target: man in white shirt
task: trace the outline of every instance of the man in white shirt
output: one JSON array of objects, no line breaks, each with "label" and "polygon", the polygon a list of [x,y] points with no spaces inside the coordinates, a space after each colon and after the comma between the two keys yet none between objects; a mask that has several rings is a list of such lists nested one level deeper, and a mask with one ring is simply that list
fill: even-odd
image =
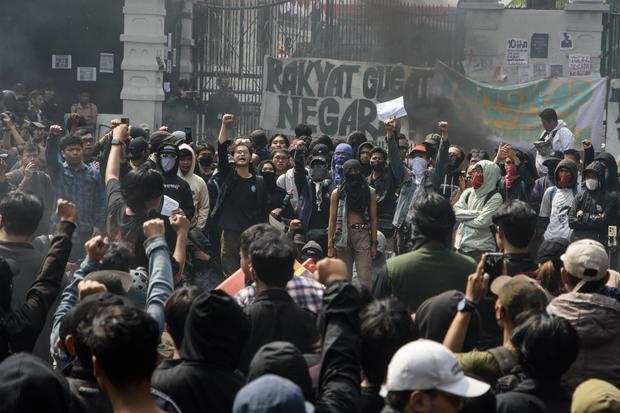
[{"label": "man in white shirt", "polygon": [[536,160],[536,165],[538,172],[542,175],[547,173],[547,168],[542,164],[547,158],[553,150],[558,150],[563,152],[569,149],[573,149],[574,143],[574,137],[572,132],[568,129],[567,124],[563,121],[558,119],[558,115],[554,109],[548,108],[542,111],[539,116],[541,120],[544,130],[538,141],[533,143],[537,151]]}]

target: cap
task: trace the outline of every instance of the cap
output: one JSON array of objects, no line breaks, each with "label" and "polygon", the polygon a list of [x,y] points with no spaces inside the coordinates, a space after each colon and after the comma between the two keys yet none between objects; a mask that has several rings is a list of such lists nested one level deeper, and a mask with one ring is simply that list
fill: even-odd
[{"label": "cap", "polygon": [[575,390],[573,394],[573,398],[571,408],[571,413],[595,413],[620,412],[620,390],[612,384],[598,379],[590,379],[580,384]]},{"label": "cap", "polygon": [[[85,278],[85,280],[91,280],[99,282],[105,285],[108,291],[116,294],[123,295],[123,292],[127,293],[133,284],[133,280],[129,272],[114,270],[99,270],[88,274]],[[119,292],[119,285],[123,289]]]},{"label": "cap", "polygon": [[427,134],[423,143],[424,144],[430,144],[436,146],[438,145],[441,139],[441,135],[434,133],[430,133],[432,134]]},{"label": "cap", "polygon": [[238,413],[251,411],[255,413],[281,412],[294,413],[310,413],[314,412],[314,407],[305,401],[301,388],[291,381],[282,377],[272,374],[267,374],[245,385],[236,395],[233,406],[233,413]]},{"label": "cap", "polygon": [[152,151],[156,152],[163,143],[170,142],[173,138],[173,137],[170,133],[163,131],[156,131],[150,134],[150,142],[152,150]]},{"label": "cap", "polygon": [[31,125],[37,128],[42,129],[46,128],[46,127],[43,123],[37,122],[31,122]]},{"label": "cap", "polygon": [[386,386],[382,390],[382,395],[386,395],[388,391],[425,390],[440,390],[447,393],[463,397],[477,397],[487,392],[490,388],[489,384],[465,376],[458,362],[452,352],[443,345],[431,340],[420,339],[409,343],[400,348],[393,356],[388,367]]},{"label": "cap", "polygon": [[569,241],[563,238],[553,238],[548,240],[544,240],[541,244],[538,250],[537,261],[540,264],[550,259],[560,259],[560,257],[566,250],[569,245]]},{"label": "cap", "polygon": [[546,293],[538,283],[533,279],[525,275],[521,274],[512,277],[505,275],[497,277],[491,284],[490,290],[501,300],[502,305],[512,317],[530,311],[535,311],[542,312],[546,307],[548,301]]},{"label": "cap", "polygon": [[178,146],[186,141],[186,133],[183,131],[175,131],[173,132],[172,133],[172,138],[170,143],[176,146]]},{"label": "cap", "polygon": [[320,159],[326,162],[329,156],[329,149],[326,145],[322,144],[317,144],[312,148],[311,155],[313,160],[316,159]]},{"label": "cap", "polygon": [[169,153],[173,153],[178,154],[179,150],[177,146],[173,144],[169,143],[166,144],[161,147],[161,149],[157,152],[161,153],[165,153],[163,152]]},{"label": "cap", "polygon": [[317,242],[313,241],[309,241],[302,247],[301,251],[301,255],[319,259],[323,257],[323,250],[319,244]]},{"label": "cap", "polygon": [[421,152],[426,153],[427,151],[426,147],[423,145],[416,145],[411,149],[410,154],[412,154],[415,152]]},{"label": "cap", "polygon": [[607,252],[602,244],[596,241],[589,239],[583,239],[574,242],[568,246],[567,250],[561,257],[565,270],[572,276],[583,281],[577,285],[580,287],[587,282],[601,280],[606,276],[609,269]]}]

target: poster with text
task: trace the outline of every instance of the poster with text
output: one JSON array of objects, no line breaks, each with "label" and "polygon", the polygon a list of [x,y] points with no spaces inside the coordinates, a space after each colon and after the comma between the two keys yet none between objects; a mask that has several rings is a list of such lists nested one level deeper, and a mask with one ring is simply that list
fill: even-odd
[{"label": "poster with text", "polygon": [[591,73],[591,59],[590,55],[584,54],[569,54],[568,59],[569,59],[568,70],[569,71],[568,76],[571,77],[589,76]]},{"label": "poster with text", "polygon": [[92,81],[96,81],[96,67],[77,67],[77,80],[79,81],[83,81],[87,82]]},{"label": "poster with text", "polygon": [[52,69],[71,69],[71,67],[72,55],[67,55],[53,54],[52,57]]},{"label": "poster with text", "polygon": [[507,41],[506,63],[509,65],[521,65],[528,64],[529,48],[529,43],[527,39],[516,38],[512,38]]},{"label": "poster with text", "polygon": [[99,72],[102,73],[114,73],[114,54],[112,53],[100,53],[99,56]]},{"label": "poster with text", "polygon": [[290,133],[298,124],[303,123],[312,127],[316,134],[326,134],[332,137],[344,137],[357,130],[361,131],[374,138],[383,135],[385,131],[383,123],[378,119],[376,105],[402,96],[406,97],[404,103],[407,107],[407,97],[425,95],[426,80],[432,77],[433,69],[419,68],[397,64],[386,64],[315,58],[299,58],[281,59],[265,55],[263,78],[263,87],[260,122],[260,126],[273,132]]}]

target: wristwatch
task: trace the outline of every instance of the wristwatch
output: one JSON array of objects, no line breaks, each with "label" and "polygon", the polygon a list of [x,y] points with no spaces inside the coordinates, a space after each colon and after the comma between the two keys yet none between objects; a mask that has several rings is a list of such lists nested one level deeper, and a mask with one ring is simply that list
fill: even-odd
[{"label": "wristwatch", "polygon": [[466,312],[471,313],[475,312],[476,308],[477,308],[477,304],[471,301],[466,298],[464,298],[458,303],[457,308],[458,312],[462,312],[460,313]]},{"label": "wristwatch", "polygon": [[110,143],[112,145],[121,145],[124,143],[121,140],[117,139],[112,139]]}]

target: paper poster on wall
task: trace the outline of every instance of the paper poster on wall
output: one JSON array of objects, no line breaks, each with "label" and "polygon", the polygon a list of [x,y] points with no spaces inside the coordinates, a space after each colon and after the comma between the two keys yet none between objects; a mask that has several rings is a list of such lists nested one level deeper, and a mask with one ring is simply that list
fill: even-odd
[{"label": "paper poster on wall", "polygon": [[591,59],[590,55],[582,54],[569,54],[569,58],[568,77],[589,76],[591,73]]},{"label": "paper poster on wall", "polygon": [[547,64],[545,63],[537,63],[533,64],[533,80],[538,80],[543,79],[547,77]]},{"label": "paper poster on wall", "polygon": [[566,32],[562,32],[561,34],[560,32],[560,50],[572,50],[573,48],[573,38],[571,33]]},{"label": "paper poster on wall", "polygon": [[508,65],[520,65],[528,63],[529,49],[529,43],[527,39],[516,38],[508,39],[507,44],[506,61]]},{"label": "paper poster on wall", "polygon": [[102,73],[114,73],[114,54],[112,53],[100,53],[99,56],[99,72]]},{"label": "paper poster on wall", "polygon": [[531,38],[530,57],[533,58],[548,58],[548,52],[549,34],[545,33],[534,33]]},{"label": "paper poster on wall", "polygon": [[77,67],[77,80],[80,81],[96,81],[96,67]]},{"label": "paper poster on wall", "polygon": [[518,67],[518,84],[527,83],[533,80],[533,76],[532,67],[531,65],[525,65],[527,66],[522,66]]},{"label": "paper poster on wall", "polygon": [[565,76],[563,74],[563,65],[559,64],[553,65],[553,64],[549,66],[549,76],[553,78],[561,77]]},{"label": "paper poster on wall", "polygon": [[67,55],[53,54],[52,57],[52,69],[71,69],[71,67],[72,55]]}]

